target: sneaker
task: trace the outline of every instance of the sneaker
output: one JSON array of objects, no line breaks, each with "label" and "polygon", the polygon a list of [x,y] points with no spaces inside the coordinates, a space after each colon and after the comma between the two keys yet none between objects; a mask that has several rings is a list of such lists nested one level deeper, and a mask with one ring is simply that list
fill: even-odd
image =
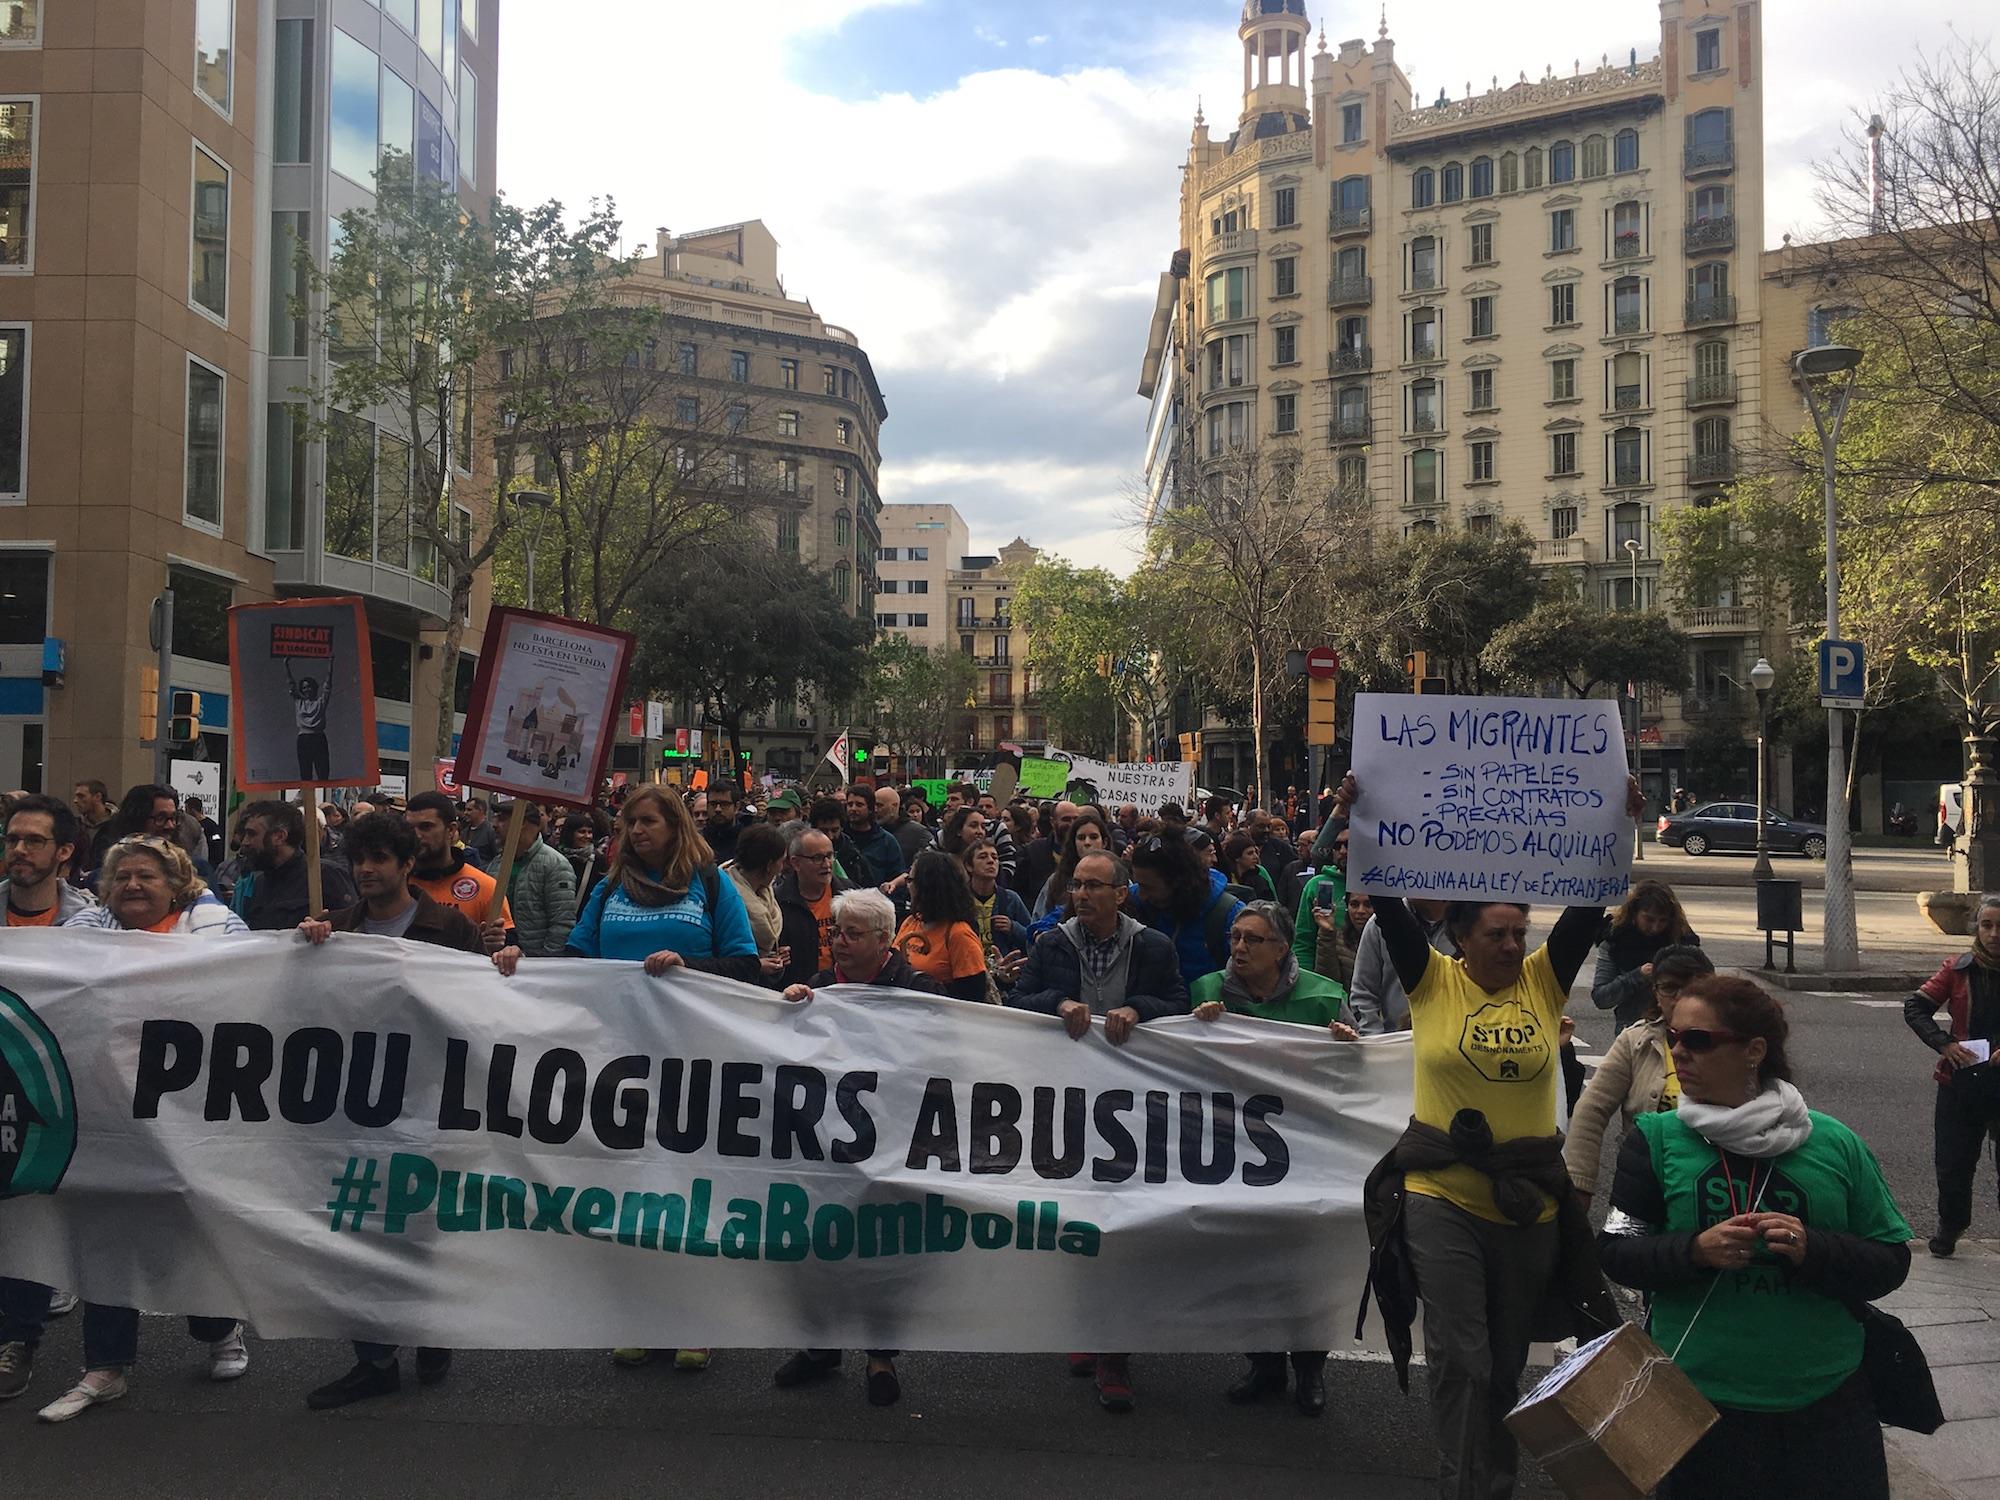
[{"label": "sneaker", "polygon": [[613,1363],[622,1367],[635,1368],[643,1366],[651,1362],[655,1356],[655,1351],[649,1348],[637,1347],[622,1347],[610,1351]]},{"label": "sneaker", "polygon": [[842,1362],[842,1355],[837,1351],[829,1358],[816,1357],[811,1351],[801,1350],[790,1356],[774,1373],[774,1384],[780,1388],[793,1388],[838,1372]]},{"label": "sneaker", "polygon": [[1950,1258],[1954,1253],[1959,1233],[1947,1233],[1941,1228],[1927,1240],[1927,1248],[1931,1256],[1938,1258]]},{"label": "sneaker", "polygon": [[1070,1375],[1074,1377],[1084,1378],[1094,1376],[1096,1369],[1096,1355],[1089,1353],[1070,1353],[1066,1356]]},{"label": "sneaker", "polygon": [[69,1392],[42,1409],[38,1414],[39,1421],[52,1424],[68,1421],[95,1405],[117,1400],[127,1394],[127,1384],[121,1369],[87,1371]]},{"label": "sneaker", "polygon": [[1134,1409],[1135,1401],[1128,1370],[1128,1357],[1122,1354],[1098,1354],[1096,1361],[1096,1384],[1098,1403],[1108,1412],[1119,1414],[1129,1413]]},{"label": "sneaker", "polygon": [[439,1384],[449,1375],[453,1357],[451,1349],[420,1347],[417,1352],[415,1363],[416,1373],[420,1386],[429,1387]]},{"label": "sneaker", "polygon": [[60,1318],[73,1313],[81,1304],[81,1299],[78,1294],[68,1291],[56,1290],[52,1292],[47,1313],[48,1318]]},{"label": "sneaker", "polygon": [[244,1326],[239,1322],[224,1339],[211,1344],[209,1374],[213,1381],[227,1381],[239,1378],[248,1370],[249,1358],[244,1339]]},{"label": "sneaker", "polygon": [[396,1393],[400,1388],[400,1366],[393,1358],[387,1366],[380,1366],[364,1360],[359,1362],[344,1375],[308,1393],[306,1403],[309,1409],[319,1411],[336,1409],[359,1401]]},{"label": "sneaker", "polygon": [[678,1349],[675,1356],[675,1369],[685,1372],[700,1372],[708,1369],[713,1352],[708,1349]]},{"label": "sneaker", "polygon": [[25,1342],[10,1342],[0,1346],[0,1400],[12,1399],[24,1393],[31,1381],[34,1350]]}]

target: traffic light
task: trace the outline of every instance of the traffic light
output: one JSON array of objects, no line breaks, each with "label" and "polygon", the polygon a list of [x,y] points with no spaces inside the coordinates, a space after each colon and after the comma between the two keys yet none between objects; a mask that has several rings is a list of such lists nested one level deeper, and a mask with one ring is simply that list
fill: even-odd
[{"label": "traffic light", "polygon": [[200,738],[203,732],[201,721],[201,695],[195,691],[177,690],[171,694],[168,739],[175,744],[188,744]]},{"label": "traffic light", "polygon": [[1441,694],[1447,691],[1447,683],[1443,677],[1431,675],[1428,652],[1420,650],[1407,654],[1405,658],[1405,672],[1411,683],[1411,691],[1418,694]]},{"label": "traffic light", "polygon": [[142,743],[152,743],[157,733],[157,719],[159,676],[157,666],[143,666],[139,674],[139,689],[136,705],[136,739]]},{"label": "traffic light", "polygon": [[873,746],[864,741],[856,740],[852,742],[852,755],[856,766],[867,766],[873,758]]}]

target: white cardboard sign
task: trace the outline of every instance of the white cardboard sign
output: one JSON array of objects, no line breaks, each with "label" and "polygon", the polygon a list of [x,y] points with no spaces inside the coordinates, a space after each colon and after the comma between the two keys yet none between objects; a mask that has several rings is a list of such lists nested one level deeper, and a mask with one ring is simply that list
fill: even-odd
[{"label": "white cardboard sign", "polygon": [[1625,811],[1628,771],[1624,732],[1617,704],[1607,701],[1456,696],[1361,694],[1356,704],[1353,765],[1360,792],[1350,827],[1349,889],[1409,897],[1574,905],[1608,904],[1622,896],[1629,884],[1632,824]]}]

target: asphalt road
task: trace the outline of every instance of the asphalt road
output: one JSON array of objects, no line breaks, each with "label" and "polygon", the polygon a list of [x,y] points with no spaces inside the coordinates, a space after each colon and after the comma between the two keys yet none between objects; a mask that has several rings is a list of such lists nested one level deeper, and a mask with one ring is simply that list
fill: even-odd
[{"label": "asphalt road", "polygon": [[[303,1410],[303,1392],[347,1366],[346,1346],[322,1342],[254,1343],[250,1375],[228,1387],[207,1383],[203,1354],[172,1320],[148,1319],[129,1398],[60,1428],[37,1428],[33,1412],[63,1389],[79,1365],[79,1318],[52,1327],[29,1395],[0,1408],[0,1467],[7,1496],[224,1497],[534,1497],[665,1492],[710,1496],[948,1494],[970,1500],[1052,1490],[1110,1500],[1180,1497],[1418,1497],[1432,1492],[1433,1450],[1420,1370],[1411,1396],[1400,1395],[1385,1363],[1339,1358],[1329,1367],[1329,1413],[1312,1423],[1282,1404],[1240,1411],[1220,1396],[1242,1366],[1230,1356],[1140,1356],[1133,1361],[1140,1408],[1122,1419],[1097,1411],[1087,1382],[1070,1378],[1060,1357],[911,1354],[902,1361],[905,1402],[885,1411],[866,1406],[854,1356],[842,1377],[803,1391],[777,1392],[769,1380],[782,1351],[724,1350],[706,1374],[614,1369],[603,1352],[462,1354],[448,1383],[325,1415]],[[1877,1151],[1899,1203],[1921,1239],[1935,1207],[1929,1168],[1930,1056],[1903,1027],[1896,1000],[1790,996],[1797,1077],[1809,1100],[1852,1124]],[[1601,1051],[1612,1030],[1580,985],[1573,1009],[1585,1040]],[[1983,1178],[1974,1235],[2000,1235],[1990,1178]],[[1520,1493],[1553,1494],[1532,1471]],[[1167,1285],[1135,1294],[1174,1296]],[[542,1295],[526,1286],[498,1294]]]}]

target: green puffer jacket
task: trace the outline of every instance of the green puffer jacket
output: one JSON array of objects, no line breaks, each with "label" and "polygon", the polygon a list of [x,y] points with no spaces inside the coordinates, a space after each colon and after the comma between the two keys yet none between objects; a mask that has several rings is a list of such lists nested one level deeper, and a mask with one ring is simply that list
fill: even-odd
[{"label": "green puffer jacket", "polygon": [[573,925],[577,908],[576,872],[569,859],[544,840],[538,839],[532,849],[520,855],[510,878],[508,903],[522,951],[525,957],[561,957]]}]

